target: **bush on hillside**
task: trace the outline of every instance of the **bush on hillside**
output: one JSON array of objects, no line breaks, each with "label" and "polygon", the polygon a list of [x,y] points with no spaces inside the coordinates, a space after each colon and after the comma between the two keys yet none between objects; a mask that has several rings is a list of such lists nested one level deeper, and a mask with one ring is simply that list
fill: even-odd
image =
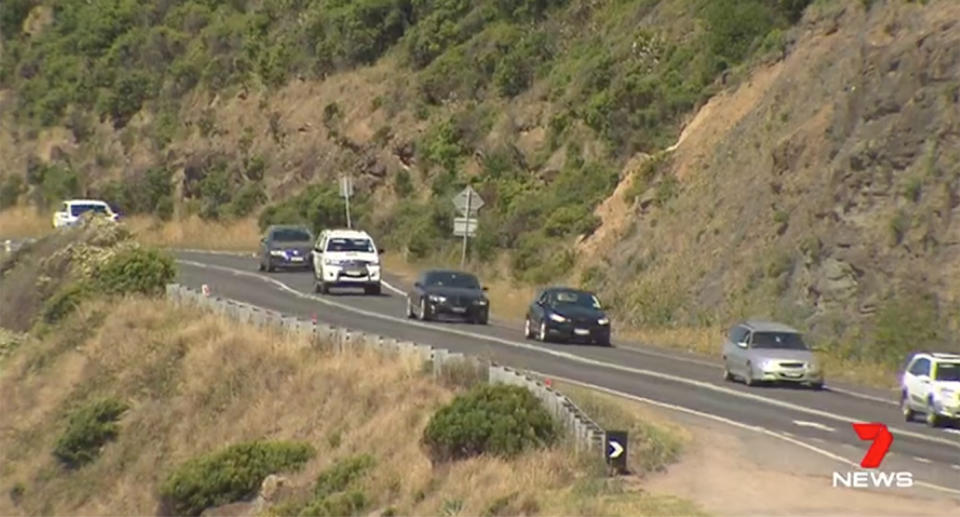
[{"label": "bush on hillside", "polygon": [[45,302],[41,317],[43,322],[47,324],[52,324],[57,323],[77,309],[83,301],[90,298],[94,294],[90,284],[86,282],[75,282],[62,287],[57,291]]},{"label": "bush on hillside", "polygon": [[120,427],[116,422],[123,413],[128,409],[128,405],[121,401],[108,398],[93,401],[73,412],[69,417],[67,427],[58,440],[53,453],[59,461],[68,468],[77,468],[92,462],[99,456],[101,448],[108,442],[116,438]]},{"label": "bush on hillside", "polygon": [[162,483],[160,493],[164,505],[169,514],[192,516],[198,516],[204,509],[242,500],[255,494],[266,477],[272,473],[297,471],[316,454],[314,448],[307,443],[286,441],[268,442],[255,441],[237,444],[187,461],[176,468]]},{"label": "bush on hillside", "polygon": [[147,248],[131,248],[120,252],[112,257],[97,269],[95,276],[98,288],[109,294],[118,294],[137,293],[149,295],[157,295],[163,293],[166,285],[174,279],[176,272],[172,257],[155,249]]},{"label": "bush on hillside", "polygon": [[529,449],[553,444],[558,435],[555,423],[547,412],[542,408],[538,399],[528,389],[516,386],[483,384],[458,397],[448,405],[434,414],[423,433],[422,442],[427,448],[430,456],[435,462],[457,460],[484,454],[510,457]]},{"label": "bush on hillside", "polygon": [[0,186],[0,210],[10,207],[16,204],[20,197],[25,191],[25,187],[22,176],[11,174],[4,179]]},{"label": "bush on hillside", "polygon": [[376,462],[372,456],[365,454],[361,454],[339,460],[320,474],[317,478],[312,499],[297,513],[301,517],[336,517],[356,515],[367,507],[369,502],[364,493],[355,486],[357,481],[363,478]]}]

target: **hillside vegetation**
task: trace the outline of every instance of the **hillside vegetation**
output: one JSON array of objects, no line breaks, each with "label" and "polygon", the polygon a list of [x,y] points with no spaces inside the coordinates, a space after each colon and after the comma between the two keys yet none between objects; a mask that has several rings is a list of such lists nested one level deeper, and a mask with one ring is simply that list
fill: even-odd
[{"label": "hillside vegetation", "polygon": [[[679,428],[645,421],[629,411],[617,424],[631,428],[631,477],[607,478],[595,461],[576,455],[535,397],[523,387],[478,385],[469,390],[454,383],[437,383],[414,356],[387,357],[372,353],[336,353],[323,343],[249,327],[193,308],[177,308],[156,297],[152,288],[169,280],[143,264],[164,264],[164,257],[119,237],[122,227],[103,221],[41,240],[4,259],[0,282],[0,308],[20,307],[16,317],[0,313],[0,390],[4,395],[0,445],[0,514],[5,515],[263,515],[291,516],[358,515],[697,515],[700,511],[685,501],[639,491],[637,480],[677,460],[685,441]],[[140,282],[105,282],[68,310],[63,302],[85,278],[86,264],[120,264],[125,268],[94,267],[99,279],[137,278]],[[36,303],[14,296],[29,278],[38,288],[55,280],[61,281],[58,290],[41,289]],[[52,307],[59,307],[55,321],[47,318]],[[479,418],[491,425],[463,425]],[[51,278],[52,265],[60,265],[60,275]],[[609,403],[595,408],[610,414]]]},{"label": "hillside vegetation", "polygon": [[806,330],[838,360],[865,364],[884,383],[910,347],[956,347],[947,339],[956,326],[955,198],[958,7],[949,0],[816,0],[394,0],[249,2],[100,0],[17,0],[4,12],[0,63],[0,154],[0,209],[20,202],[45,207],[69,194],[108,197],[124,212],[169,220],[162,234],[178,239],[177,221],[242,222],[247,242],[255,242],[252,223],[303,221],[318,227],[345,223],[335,177],[349,172],[356,181],[353,218],[408,261],[436,263],[456,259],[460,244],[452,236],[452,195],[469,182],[485,197],[478,237],[471,242],[471,264],[493,281],[532,284],[567,281],[598,289],[617,313],[618,325],[658,342],[692,345],[715,354],[719,332],[734,319],[750,316],[780,319]]}]

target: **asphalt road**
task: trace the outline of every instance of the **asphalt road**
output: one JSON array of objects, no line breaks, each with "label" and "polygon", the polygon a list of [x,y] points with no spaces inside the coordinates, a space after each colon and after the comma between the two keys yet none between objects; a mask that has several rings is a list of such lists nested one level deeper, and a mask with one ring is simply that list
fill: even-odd
[{"label": "asphalt road", "polygon": [[[929,429],[923,423],[904,423],[895,402],[872,393],[777,387],[748,388],[742,384],[722,381],[720,364],[632,344],[617,343],[611,348],[578,345],[544,344],[523,339],[522,329],[494,324],[484,326],[460,323],[412,321],[405,318],[405,297],[389,288],[381,296],[367,296],[349,291],[323,296],[313,294],[312,272],[258,273],[255,259],[249,257],[182,251],[177,253],[180,266],[179,281],[194,288],[208,283],[214,295],[235,299],[304,318],[316,315],[322,322],[482,356],[503,364],[620,391],[656,402],[712,415],[745,426],[772,431],[808,448],[858,465],[870,444],[859,440],[849,424],[859,421],[886,423],[896,439],[882,467],[884,471],[905,470],[914,472],[915,479],[959,491],[951,494],[960,499],[960,429]],[[406,288],[397,278],[385,278],[394,287]],[[856,470],[851,466],[838,465],[838,471]]]}]

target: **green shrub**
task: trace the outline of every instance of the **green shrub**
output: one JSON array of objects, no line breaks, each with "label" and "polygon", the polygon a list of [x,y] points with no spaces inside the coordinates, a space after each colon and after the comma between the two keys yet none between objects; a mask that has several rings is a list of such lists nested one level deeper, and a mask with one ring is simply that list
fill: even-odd
[{"label": "green shrub", "polygon": [[424,431],[422,439],[433,461],[443,461],[456,460],[484,454],[488,454],[509,457],[531,448],[552,444],[558,435],[555,423],[529,390],[516,386],[483,384],[474,388],[434,414]]},{"label": "green shrub", "polygon": [[316,482],[314,493],[316,497],[325,497],[346,490],[376,464],[373,457],[367,454],[362,454],[339,460],[319,475]]},{"label": "green shrub", "polygon": [[266,194],[261,183],[257,182],[250,182],[244,184],[238,191],[236,195],[229,205],[227,211],[232,217],[243,217],[248,215],[253,212],[255,208],[266,202],[267,198]]},{"label": "green shrub", "polygon": [[95,460],[99,455],[101,447],[117,437],[119,427],[116,422],[122,414],[129,407],[126,403],[113,399],[107,398],[94,401],[74,411],[69,417],[67,427],[56,443],[54,454],[59,461],[69,468],[78,468]]},{"label": "green shrub", "polygon": [[297,442],[258,442],[254,441],[232,445],[218,451],[189,460],[179,466],[165,479],[160,488],[160,494],[164,505],[171,514],[194,516],[199,515],[204,509],[237,501],[254,495],[266,477],[272,473],[296,471],[315,456],[315,450],[309,444]]},{"label": "green shrub", "polygon": [[49,207],[67,199],[80,195],[82,190],[80,178],[74,170],[58,165],[51,164],[38,166],[28,170],[27,183],[38,186],[39,202],[44,206]]},{"label": "green shrub", "polygon": [[369,500],[361,490],[351,490],[346,492],[318,498],[312,500],[298,513],[302,517],[351,517],[359,514],[369,505]]},{"label": "green shrub", "polygon": [[10,207],[16,204],[22,194],[26,191],[23,179],[20,175],[12,174],[4,179],[0,186],[0,210]]},{"label": "green shrub", "polygon": [[863,359],[878,361],[894,367],[899,367],[904,357],[917,350],[936,348],[941,345],[948,332],[940,315],[937,299],[933,295],[910,293],[895,297],[881,304],[874,318],[872,343],[865,347]]},{"label": "green shrub", "polygon": [[394,188],[395,192],[399,198],[404,199],[411,195],[413,193],[414,189],[409,171],[401,170],[397,172],[394,181]]},{"label": "green shrub", "polygon": [[[332,181],[318,184],[311,185],[297,195],[267,206],[260,214],[258,222],[261,231],[271,224],[305,224],[311,226],[314,232],[333,227],[346,227],[345,201],[339,194],[338,186]],[[360,192],[356,192],[350,201],[352,216],[356,218],[358,214],[365,214],[366,199]]]},{"label": "green shrub", "polygon": [[163,294],[166,285],[174,279],[176,271],[172,257],[158,250],[149,248],[131,248],[120,252],[112,257],[105,263],[99,267],[95,274],[97,285],[102,291],[111,294],[139,293],[149,295]]},{"label": "green shrub", "polygon": [[88,283],[82,282],[78,282],[69,284],[61,288],[45,302],[41,317],[43,322],[47,324],[53,324],[61,320],[73,312],[84,301],[90,298],[94,292]]}]

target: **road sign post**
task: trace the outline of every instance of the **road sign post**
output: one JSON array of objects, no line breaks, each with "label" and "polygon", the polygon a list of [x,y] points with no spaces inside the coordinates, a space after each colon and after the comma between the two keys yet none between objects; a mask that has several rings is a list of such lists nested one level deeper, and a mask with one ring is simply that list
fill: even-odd
[{"label": "road sign post", "polygon": [[350,210],[350,198],[353,192],[353,188],[352,177],[349,175],[343,175],[340,179],[340,194],[345,200],[345,209],[347,225],[348,229],[352,228]]},{"label": "road sign post", "polygon": [[454,217],[454,235],[463,236],[461,259],[461,269],[465,266],[466,257],[468,245],[468,238],[475,235],[476,229],[478,224],[475,215],[484,204],[484,202],[477,192],[469,185],[453,198],[453,203],[458,210],[464,217],[460,218]]},{"label": "road sign post", "polygon": [[625,431],[606,431],[605,436],[605,457],[608,465],[619,474],[623,474],[627,473],[627,459],[628,433]]}]

